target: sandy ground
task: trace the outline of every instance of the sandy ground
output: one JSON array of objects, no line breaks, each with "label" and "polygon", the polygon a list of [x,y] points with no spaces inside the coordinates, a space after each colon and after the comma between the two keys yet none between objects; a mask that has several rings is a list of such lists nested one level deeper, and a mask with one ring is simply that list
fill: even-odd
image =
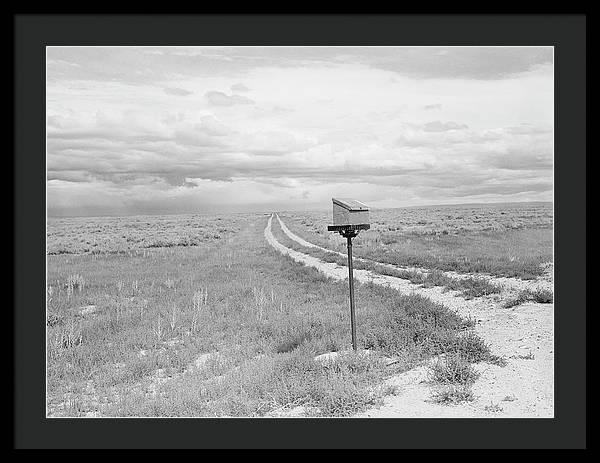
[{"label": "sandy ground", "polygon": [[[504,367],[484,363],[473,365],[482,374],[472,388],[475,397],[474,401],[453,405],[434,404],[430,398],[436,387],[427,380],[429,368],[425,365],[393,377],[386,382],[397,387],[394,395],[386,396],[382,406],[360,413],[358,417],[554,417],[554,304],[528,303],[508,309],[502,308],[506,295],[497,295],[469,300],[465,300],[455,291],[443,291],[440,287],[422,288],[405,280],[364,270],[354,270],[355,280],[363,283],[371,282],[393,288],[403,293],[414,293],[427,297],[456,311],[462,316],[473,318],[478,321],[474,329],[490,346],[493,353],[502,357],[508,362]],[[347,267],[322,261],[317,258],[285,247],[275,239],[271,231],[272,215],[264,232],[266,240],[281,253],[314,268],[335,279],[347,279]],[[515,279],[500,279],[506,289],[514,290],[516,285],[552,287],[552,275],[549,271],[540,281],[526,282]],[[321,248],[298,237],[289,231],[277,216],[285,233],[296,242],[305,246]],[[292,416],[302,416],[295,409]],[[449,276],[458,275],[448,272]]]}]

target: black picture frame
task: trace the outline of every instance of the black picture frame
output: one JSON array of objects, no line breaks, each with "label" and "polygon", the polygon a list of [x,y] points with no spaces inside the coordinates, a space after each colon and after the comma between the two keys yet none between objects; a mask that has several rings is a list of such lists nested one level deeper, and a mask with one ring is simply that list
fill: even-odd
[{"label": "black picture frame", "polygon": [[[15,448],[452,448],[582,448],[586,446],[586,19],[585,15],[299,15],[68,15],[14,14],[13,19],[14,45],[14,269],[14,424],[13,444]],[[530,45],[555,47],[555,419],[300,419],[45,419],[45,215],[45,47],[51,45],[485,45]]]}]

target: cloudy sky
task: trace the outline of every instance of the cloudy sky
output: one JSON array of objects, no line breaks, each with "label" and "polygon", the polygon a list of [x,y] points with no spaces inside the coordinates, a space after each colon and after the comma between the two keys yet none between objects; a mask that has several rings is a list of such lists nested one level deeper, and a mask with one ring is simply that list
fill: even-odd
[{"label": "cloudy sky", "polygon": [[332,197],[354,197],[376,208],[435,204],[553,200],[553,48],[265,47],[96,47],[47,47],[47,202],[49,215],[104,215],[329,209]]}]

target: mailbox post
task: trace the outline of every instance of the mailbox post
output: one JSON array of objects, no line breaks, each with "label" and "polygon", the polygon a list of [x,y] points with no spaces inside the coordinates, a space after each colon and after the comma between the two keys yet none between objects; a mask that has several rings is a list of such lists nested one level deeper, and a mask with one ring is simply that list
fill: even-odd
[{"label": "mailbox post", "polygon": [[328,231],[337,232],[347,240],[347,248],[349,279],[350,306],[351,324],[351,334],[353,351],[357,351],[356,334],[353,269],[352,246],[352,239],[357,236],[360,230],[367,230],[370,228],[369,219],[369,208],[361,202],[350,199],[340,199],[332,198],[333,204],[333,225],[328,226]]}]

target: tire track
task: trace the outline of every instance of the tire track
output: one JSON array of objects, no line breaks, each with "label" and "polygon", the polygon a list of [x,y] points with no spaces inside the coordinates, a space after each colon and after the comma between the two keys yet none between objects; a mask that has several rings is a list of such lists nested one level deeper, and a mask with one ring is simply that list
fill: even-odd
[{"label": "tire track", "polygon": [[[459,296],[460,291],[449,291],[439,287],[424,288],[407,280],[392,276],[378,274],[369,270],[359,269],[354,269],[354,279],[361,283],[372,283],[393,288],[405,294],[417,294],[427,297],[433,301],[444,305],[465,317],[473,317],[478,310],[480,302],[476,300],[466,300]],[[333,263],[321,261],[319,258],[290,249],[278,242],[271,231],[273,215],[269,218],[265,232],[265,237],[270,244],[281,253],[289,256],[295,261],[317,269],[328,276],[337,280],[344,280],[348,278],[348,267]]]},{"label": "tire track", "polygon": [[[529,281],[511,277],[499,277],[487,274],[466,273],[462,273],[451,271],[444,271],[443,274],[448,277],[456,279],[481,278],[489,282],[506,290],[513,291],[532,290],[541,289],[553,291],[552,271],[546,273],[545,278]],[[278,214],[275,214],[284,233],[291,239],[301,245],[306,247],[313,248],[347,257],[347,254],[322,247],[309,242],[291,232],[281,219]],[[354,260],[361,262],[376,264],[392,269],[409,271],[418,273],[425,276],[432,272],[430,270],[419,267],[407,267],[380,262],[370,259],[354,257]]]},{"label": "tire track", "polygon": [[[384,398],[383,406],[366,411],[356,416],[363,417],[541,417],[552,418],[554,414],[554,304],[543,304],[529,303],[509,309],[500,308],[501,300],[497,295],[467,300],[457,296],[457,291],[442,291],[440,287],[424,288],[396,277],[381,275],[366,270],[354,269],[355,279],[362,283],[370,282],[396,289],[402,293],[417,294],[444,305],[464,317],[472,317],[477,321],[474,331],[488,344],[494,353],[504,357],[508,364],[504,367],[483,363],[472,365],[481,375],[472,388],[475,397],[475,401],[453,405],[434,404],[430,399],[432,390],[427,381],[427,366],[421,366],[391,378],[386,383],[397,388],[395,394]],[[271,231],[273,214],[269,218],[264,233],[266,239],[276,250],[298,262],[317,269],[326,275],[339,280],[347,278],[347,267],[322,261],[315,257],[287,248],[277,241]]]}]

